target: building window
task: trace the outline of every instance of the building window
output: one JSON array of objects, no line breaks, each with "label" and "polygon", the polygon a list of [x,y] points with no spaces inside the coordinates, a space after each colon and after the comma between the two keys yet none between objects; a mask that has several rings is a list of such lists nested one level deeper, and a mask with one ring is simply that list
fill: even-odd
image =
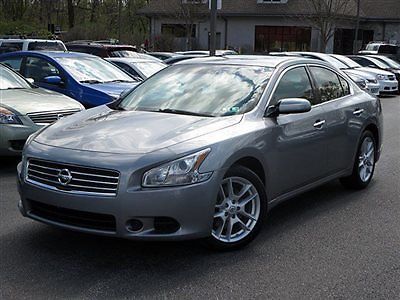
[{"label": "building window", "polygon": [[[162,24],[161,29],[161,33],[164,35],[169,35],[174,37],[179,38],[187,37],[187,30],[191,30],[188,28],[191,26],[186,26],[183,24]],[[193,38],[196,36],[196,25],[194,24],[190,27],[192,27],[192,31],[190,36]]]},{"label": "building window", "polygon": [[310,51],[311,33],[311,27],[302,27],[280,26],[255,26],[255,52],[272,52],[295,51]]}]

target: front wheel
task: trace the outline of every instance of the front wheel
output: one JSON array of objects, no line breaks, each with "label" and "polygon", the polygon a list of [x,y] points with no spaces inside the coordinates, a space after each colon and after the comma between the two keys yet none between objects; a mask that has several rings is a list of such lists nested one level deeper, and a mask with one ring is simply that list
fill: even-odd
[{"label": "front wheel", "polygon": [[226,174],[220,185],[215,208],[211,237],[207,239],[207,242],[212,248],[220,250],[227,250],[236,249],[245,245],[254,239],[260,229],[266,214],[267,208],[267,201],[263,184],[257,175],[247,168],[240,166],[233,166]]},{"label": "front wheel", "polygon": [[363,133],[361,138],[353,168],[353,173],[349,177],[341,178],[341,183],[345,186],[349,188],[358,189],[362,189],[367,187],[372,179],[374,173],[376,160],[375,158],[376,152],[376,142],[374,137],[372,133],[368,131]]}]

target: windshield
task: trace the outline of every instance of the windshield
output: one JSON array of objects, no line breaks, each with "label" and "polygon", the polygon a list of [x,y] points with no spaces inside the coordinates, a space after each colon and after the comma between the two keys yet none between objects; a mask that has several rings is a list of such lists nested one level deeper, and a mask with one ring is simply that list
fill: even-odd
[{"label": "windshield", "polygon": [[373,44],[369,44],[366,46],[366,50],[371,51],[377,51],[379,49],[379,45]]},{"label": "windshield", "polygon": [[341,61],[331,56],[327,55],[323,55],[322,59],[329,63],[338,69],[347,69],[350,67]]},{"label": "windshield", "polygon": [[400,69],[400,64],[393,60],[387,57],[383,56],[378,56],[380,57],[373,57],[376,58],[378,60],[382,61],[387,64],[392,68],[396,69]]},{"label": "windshield", "polygon": [[386,63],[378,59],[372,57],[368,57],[368,61],[369,60],[380,68],[383,69],[387,69],[391,67]]},{"label": "windshield", "polygon": [[133,82],[134,80],[121,70],[117,67],[110,63],[100,58],[96,57],[59,57],[55,59],[72,75],[72,77],[76,80],[80,82],[96,83],[113,82],[117,81],[128,82]]},{"label": "windshield", "polygon": [[60,51],[66,51],[66,49],[64,45],[62,43],[58,42],[49,42],[45,41],[47,42],[30,42],[28,46],[28,50],[41,50]]},{"label": "windshield", "polygon": [[156,74],[145,81],[127,96],[120,104],[120,109],[131,110],[156,111],[209,116],[215,117],[242,114],[251,110],[256,106],[272,73],[273,69],[268,67],[250,66],[206,65],[175,65]]},{"label": "windshield", "polygon": [[131,57],[138,58],[140,57],[137,52],[130,50],[118,50],[116,51],[111,51],[110,53],[110,57]]},{"label": "windshield", "polygon": [[350,68],[358,68],[362,67],[361,65],[349,58],[345,56],[341,55],[333,55],[331,56],[338,60],[342,63],[346,65]]},{"label": "windshield", "polygon": [[20,76],[14,72],[7,68],[3,66],[0,66],[0,90],[13,89],[27,89],[32,87]]},{"label": "windshield", "polygon": [[165,68],[166,66],[165,64],[156,62],[137,62],[139,63],[134,63],[134,64],[139,70],[142,73],[147,77],[149,77],[161,70]]}]

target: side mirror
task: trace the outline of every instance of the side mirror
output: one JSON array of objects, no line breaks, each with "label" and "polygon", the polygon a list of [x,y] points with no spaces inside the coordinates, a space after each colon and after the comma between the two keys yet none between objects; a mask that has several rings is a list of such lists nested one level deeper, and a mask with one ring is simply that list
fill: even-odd
[{"label": "side mirror", "polygon": [[268,108],[265,115],[267,117],[272,117],[277,116],[281,114],[292,114],[309,112],[311,109],[311,104],[308,100],[299,98],[286,98],[288,99],[283,99],[279,101],[276,105],[268,107]]},{"label": "side mirror", "polygon": [[30,84],[34,84],[34,82],[35,82],[33,78],[26,78],[26,79]]},{"label": "side mirror", "polygon": [[62,80],[60,76],[48,76],[44,78],[44,82],[48,84],[55,85],[60,85],[62,84]]}]

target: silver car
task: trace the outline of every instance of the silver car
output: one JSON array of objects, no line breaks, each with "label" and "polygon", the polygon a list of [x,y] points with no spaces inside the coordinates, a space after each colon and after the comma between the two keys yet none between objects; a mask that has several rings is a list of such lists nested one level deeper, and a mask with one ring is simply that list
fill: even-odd
[{"label": "silver car", "polygon": [[7,66],[0,63],[0,156],[10,156],[21,155],[23,147],[29,135],[49,124],[62,118],[85,109],[80,103],[66,96],[59,93],[34,86],[19,74]]},{"label": "silver car", "polygon": [[245,245],[254,238],[265,220],[268,210],[283,201],[339,177],[345,186],[357,189],[368,187],[381,152],[382,130],[382,115],[380,102],[376,97],[363,91],[343,73],[324,62],[305,58],[271,57],[236,57],[214,57],[191,60],[166,68],[143,82],[118,102],[81,112],[46,128],[28,141],[18,171],[21,199],[19,207],[23,215],[38,221],[64,228],[83,232],[141,240],[172,240],[204,238],[208,244],[218,249],[231,249]]}]

